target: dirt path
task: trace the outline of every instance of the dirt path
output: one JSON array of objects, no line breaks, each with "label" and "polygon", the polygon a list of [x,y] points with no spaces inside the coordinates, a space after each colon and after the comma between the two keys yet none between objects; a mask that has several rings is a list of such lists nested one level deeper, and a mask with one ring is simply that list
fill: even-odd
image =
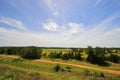
[{"label": "dirt path", "polygon": [[[37,59],[39,60],[34,60],[34,61],[46,63],[56,64],[60,64],[65,65],[73,66],[81,68],[94,70],[98,71],[103,72],[114,74],[120,75],[120,71],[110,70],[98,68],[91,67],[82,65],[75,64],[69,63],[59,62],[47,60],[43,60]],[[6,57],[16,58],[20,58],[18,56],[9,55],[9,56]],[[3,54],[3,56],[4,56],[4,55]]]},{"label": "dirt path", "polygon": [[34,61],[48,63],[55,64],[59,64],[66,65],[73,66],[81,68],[94,70],[98,71],[103,72],[114,74],[120,75],[120,71],[110,70],[103,69],[99,68],[97,68],[86,66],[74,64],[61,62],[57,62],[48,60],[34,60]]}]

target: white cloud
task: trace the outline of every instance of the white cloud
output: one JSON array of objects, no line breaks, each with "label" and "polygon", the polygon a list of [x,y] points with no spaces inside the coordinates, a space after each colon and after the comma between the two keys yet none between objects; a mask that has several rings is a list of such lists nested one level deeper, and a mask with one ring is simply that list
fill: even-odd
[{"label": "white cloud", "polygon": [[76,34],[83,31],[84,29],[84,25],[83,24],[79,24],[71,22],[68,24],[70,28],[69,32],[75,34]]},{"label": "white cloud", "polygon": [[54,32],[58,32],[61,33],[62,31],[62,34],[72,35],[73,34],[78,34],[78,33],[83,31],[84,29],[84,25],[83,24],[79,24],[72,22],[66,23],[68,24],[62,25],[62,26],[58,24],[51,20],[47,20],[49,21],[47,23],[43,23],[43,25],[42,23],[43,29]]},{"label": "white cloud", "polygon": [[42,24],[44,29],[48,30],[49,31],[54,31],[52,32],[58,31],[59,26],[54,22],[52,21],[47,21],[49,22],[45,23]]},{"label": "white cloud", "polygon": [[[0,28],[0,45],[3,46],[5,45],[6,46],[10,45],[15,46],[24,46],[22,45],[31,46],[42,46],[59,47],[88,47],[86,46],[90,45],[94,47],[96,46],[107,47],[120,47],[120,26],[115,26],[114,28],[114,24],[111,23],[118,18],[120,17],[119,14],[114,14],[104,19],[97,25],[94,28],[90,29],[86,29],[86,28],[83,24],[79,23],[79,24],[74,22],[70,22],[64,25],[60,25],[51,20],[46,23],[43,24],[43,28],[49,31],[53,31],[56,33],[43,33],[31,31],[26,31],[24,32],[20,30],[16,29],[9,29],[11,30],[1,27]],[[109,25],[112,26],[110,29]],[[107,30],[108,29],[110,30]]]},{"label": "white cloud", "polygon": [[[115,46],[116,47],[120,47],[120,28],[118,27],[117,27],[106,32],[104,32],[100,34],[96,32],[92,31],[94,32],[88,33],[88,32],[92,30],[81,32],[83,33],[75,36],[73,36],[69,37],[69,38],[64,35],[67,33],[46,33],[32,32],[30,31],[24,32],[17,30],[13,29],[15,30],[9,30],[5,28],[1,27],[0,28],[0,45],[3,46],[40,46],[61,47],[87,47],[88,45],[95,46],[107,47],[111,47]],[[97,34],[96,35],[96,36],[93,35]]]},{"label": "white cloud", "polygon": [[8,25],[15,28],[26,31],[27,29],[27,27],[21,22],[15,19],[4,17],[0,17],[0,22]]},{"label": "white cloud", "polygon": [[52,46],[64,46],[62,45],[67,43],[63,43],[67,41],[66,40],[63,36],[59,34],[47,33],[39,33],[28,31],[30,32],[26,31],[28,32],[24,32],[17,30],[9,30],[5,28],[1,27],[0,28],[0,37],[1,35],[0,40],[0,45],[3,46],[12,46],[10,45],[15,46],[34,46],[32,45],[37,46],[49,46],[47,47]]}]

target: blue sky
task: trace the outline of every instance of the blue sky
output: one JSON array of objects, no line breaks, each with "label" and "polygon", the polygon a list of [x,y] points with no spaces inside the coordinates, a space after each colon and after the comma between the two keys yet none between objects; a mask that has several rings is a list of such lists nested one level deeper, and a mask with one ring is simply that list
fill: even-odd
[{"label": "blue sky", "polygon": [[55,47],[86,47],[89,45],[93,46],[108,47],[120,47],[120,0],[0,0],[0,46],[34,46]]}]

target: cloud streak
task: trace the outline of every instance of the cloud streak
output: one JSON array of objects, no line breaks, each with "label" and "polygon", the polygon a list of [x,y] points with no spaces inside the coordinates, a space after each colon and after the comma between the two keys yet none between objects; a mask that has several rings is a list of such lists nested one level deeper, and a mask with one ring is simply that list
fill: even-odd
[{"label": "cloud streak", "polygon": [[[30,32],[24,32],[16,30],[9,30],[5,28],[1,27],[0,28],[0,45],[9,46],[34,46],[32,45],[36,46],[40,46],[53,47],[87,47],[88,45],[92,45],[93,47],[97,46],[106,47],[111,47],[115,46],[116,47],[120,47],[119,44],[120,46],[120,28],[116,28],[109,30],[111,31],[105,32],[100,35],[97,33],[85,34],[81,34],[74,36],[70,36],[72,37],[68,38],[62,33],[55,33],[57,34],[51,33],[44,33],[34,32],[28,31]],[[93,37],[94,34],[96,34],[98,35]],[[84,33],[86,33],[85,31]]]},{"label": "cloud streak", "polygon": [[22,22],[15,19],[4,17],[0,17],[0,22],[8,25],[14,28],[16,28],[20,30],[26,31],[27,29],[27,28]]},{"label": "cloud streak", "polygon": [[[104,19],[97,25],[94,28],[90,29],[86,27],[86,26],[81,23],[69,22],[63,26],[64,25],[59,25],[59,24],[52,20],[49,21],[49,20],[45,23],[42,24],[44,30],[48,31],[50,32],[37,32],[30,30],[22,32],[24,31],[22,30],[26,30],[27,27],[23,25],[24,24],[20,21],[10,18],[6,18],[0,19],[0,22],[9,25],[14,27],[12,28],[18,28],[16,29],[8,29],[1,26],[0,27],[0,45],[3,46],[37,46],[54,47],[86,47],[89,45],[95,46],[108,47],[120,47],[120,26],[110,28],[109,25],[109,24],[115,20],[120,17],[118,14],[116,14],[109,16]],[[110,26],[115,26],[111,24]],[[110,29],[108,30],[106,32],[106,29]],[[22,24],[22,29],[21,27]]]},{"label": "cloud streak", "polygon": [[93,5],[96,6],[101,3],[102,0],[96,0],[95,4]]},{"label": "cloud streak", "polygon": [[59,13],[58,7],[55,1],[56,0],[44,0],[45,3],[49,9],[53,14],[53,15],[57,16]]},{"label": "cloud streak", "polygon": [[[111,23],[113,22],[120,17],[120,16],[117,12],[117,14],[114,14],[108,17],[107,17],[104,19],[93,28],[92,29],[88,29],[84,31],[84,34],[80,35],[79,39],[78,36],[75,40],[76,43],[77,41],[80,45],[81,44],[86,45],[86,44],[91,45],[95,47],[95,46],[99,46],[106,47],[104,46],[110,47],[117,46],[115,47],[120,47],[120,26],[113,26],[115,25]],[[81,42],[79,43],[78,40],[79,41]]]}]

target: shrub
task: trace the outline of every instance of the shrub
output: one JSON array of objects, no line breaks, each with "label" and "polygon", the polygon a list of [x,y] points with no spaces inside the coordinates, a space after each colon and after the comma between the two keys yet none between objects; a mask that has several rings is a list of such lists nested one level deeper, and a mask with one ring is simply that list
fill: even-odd
[{"label": "shrub", "polygon": [[55,53],[51,52],[49,55],[50,58],[55,58]]},{"label": "shrub", "polygon": [[104,73],[101,72],[100,76],[101,74],[101,77],[105,77]]},{"label": "shrub", "polygon": [[64,60],[68,60],[69,59],[69,55],[67,54],[63,54],[61,58]]},{"label": "shrub", "polygon": [[64,72],[65,70],[66,69],[62,68],[61,71]]},{"label": "shrub", "polygon": [[102,73],[96,73],[96,72],[92,75],[95,77],[101,77],[105,78],[105,74],[101,72]]},{"label": "shrub", "polygon": [[55,65],[54,69],[57,73],[61,68],[61,67],[58,63],[57,65]]},{"label": "shrub", "polygon": [[101,77],[99,76],[101,75],[96,72],[94,72],[93,75],[95,77]]},{"label": "shrub", "polygon": [[71,69],[71,67],[70,66],[66,66],[66,69]]},{"label": "shrub", "polygon": [[118,55],[110,54],[109,61],[116,63],[120,63],[120,57]]}]

